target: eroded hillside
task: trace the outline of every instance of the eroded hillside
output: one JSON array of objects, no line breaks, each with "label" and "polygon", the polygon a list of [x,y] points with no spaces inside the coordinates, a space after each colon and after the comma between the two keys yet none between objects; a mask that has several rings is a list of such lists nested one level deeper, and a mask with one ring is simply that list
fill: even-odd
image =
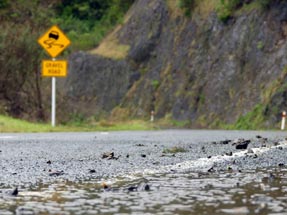
[{"label": "eroded hillside", "polygon": [[138,118],[148,118],[151,110],[155,110],[155,117],[181,121],[192,127],[200,128],[205,127],[214,128],[229,124],[236,124],[236,128],[273,127],[279,120],[281,111],[286,108],[286,94],[287,54],[286,50],[287,24],[287,1],[274,1],[270,7],[264,9],[260,7],[257,1],[244,1],[225,22],[218,18],[218,0],[207,0],[197,1],[189,18],[178,6],[178,0],[137,0],[126,15],[122,25],[117,27],[96,49],[89,52],[78,52],[71,55],[69,60],[70,66],[68,77],[63,84],[63,88],[67,109],[74,114],[80,113],[86,116],[99,118],[108,116],[119,119]]}]

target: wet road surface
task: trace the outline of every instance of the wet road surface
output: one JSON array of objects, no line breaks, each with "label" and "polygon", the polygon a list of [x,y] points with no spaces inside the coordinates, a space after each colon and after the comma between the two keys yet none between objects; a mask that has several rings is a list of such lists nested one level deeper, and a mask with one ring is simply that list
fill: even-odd
[{"label": "wet road surface", "polygon": [[[286,191],[287,185],[285,164],[287,164],[286,132],[219,131],[170,130],[165,131],[72,133],[36,134],[0,134],[0,156],[1,160],[0,179],[0,214],[282,214],[286,213]],[[238,146],[243,143],[247,143],[247,149],[242,149]],[[20,192],[16,195],[10,195],[16,187]]]}]

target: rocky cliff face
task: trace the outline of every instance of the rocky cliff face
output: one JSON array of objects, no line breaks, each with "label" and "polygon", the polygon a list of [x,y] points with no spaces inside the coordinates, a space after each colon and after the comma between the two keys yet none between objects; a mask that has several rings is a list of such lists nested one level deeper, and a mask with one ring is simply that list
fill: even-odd
[{"label": "rocky cliff face", "polygon": [[[75,53],[70,56],[69,75],[65,82],[64,92],[68,107],[72,112],[84,114],[88,116],[101,115],[110,115],[120,117],[148,117],[152,109],[158,119],[165,117],[188,122],[191,127],[217,127],[223,124],[234,123],[244,116],[250,116],[267,126],[279,121],[280,113],[286,106],[286,91],[287,39],[287,2],[283,1],[276,2],[267,10],[263,10],[250,4],[240,9],[227,23],[223,23],[218,19],[214,7],[200,4],[209,4],[204,0],[194,9],[190,18],[184,16],[182,12],[176,6],[176,0],[137,0],[127,14],[123,25],[118,27],[103,43],[107,46],[101,46],[89,53]],[[121,52],[120,58],[108,51],[113,48]],[[260,119],[256,116],[254,114],[260,115]]]}]

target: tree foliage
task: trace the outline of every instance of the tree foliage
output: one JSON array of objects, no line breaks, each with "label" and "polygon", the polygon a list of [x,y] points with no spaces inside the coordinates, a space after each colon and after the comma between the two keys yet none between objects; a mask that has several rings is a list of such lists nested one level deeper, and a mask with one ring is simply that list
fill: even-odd
[{"label": "tree foliage", "polygon": [[69,37],[72,41],[72,47],[73,51],[84,49],[94,48],[108,31],[114,25],[120,21],[126,11],[134,0],[33,0],[0,0],[0,21],[1,25],[0,40],[0,113],[6,112],[13,116],[45,120],[45,111],[49,111],[50,84],[46,84],[49,80],[41,78],[41,60],[48,57],[36,41],[52,24],[57,24]]}]

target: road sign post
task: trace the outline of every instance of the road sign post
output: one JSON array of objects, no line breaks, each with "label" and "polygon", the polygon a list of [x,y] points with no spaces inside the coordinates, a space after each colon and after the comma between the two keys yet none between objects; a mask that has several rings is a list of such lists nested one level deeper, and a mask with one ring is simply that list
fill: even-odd
[{"label": "road sign post", "polygon": [[51,123],[52,127],[55,127],[56,123],[56,78],[54,77],[52,77],[52,97],[51,112]]},{"label": "road sign post", "polygon": [[45,77],[50,77],[52,78],[51,107],[51,123],[52,127],[55,127],[56,123],[56,77],[66,77],[67,73],[67,61],[60,60],[56,60],[56,58],[63,50],[69,46],[71,42],[70,41],[62,31],[56,26],[52,26],[51,28],[38,39],[38,42],[46,51],[52,58],[52,60],[43,60],[42,63],[42,76]]}]

